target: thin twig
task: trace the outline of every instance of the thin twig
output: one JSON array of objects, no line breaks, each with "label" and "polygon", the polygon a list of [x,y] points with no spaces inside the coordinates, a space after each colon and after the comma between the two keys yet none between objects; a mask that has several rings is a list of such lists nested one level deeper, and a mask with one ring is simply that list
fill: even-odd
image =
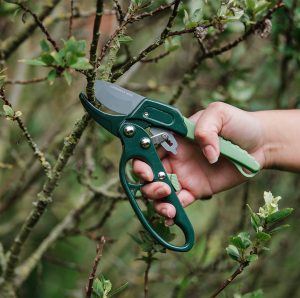
[{"label": "thin twig", "polygon": [[42,82],[47,80],[47,77],[42,77],[40,78],[35,78],[27,80],[6,80],[4,83],[4,85],[12,85],[19,84],[24,85],[36,83]]},{"label": "thin twig", "polygon": [[216,297],[232,282],[236,277],[242,273],[245,268],[249,265],[249,262],[243,262],[242,264],[241,262],[239,266],[232,275],[224,281],[224,282],[214,293],[211,297],[211,298],[215,298]]},{"label": "thin twig", "polygon": [[219,48],[209,51],[208,51],[203,54],[202,51],[198,52],[195,57],[194,62],[190,69],[187,71],[178,87],[175,93],[172,97],[169,102],[173,106],[179,98],[183,91],[184,87],[189,82],[194,79],[197,73],[199,67],[203,61],[209,58],[213,58],[230,50],[235,47],[240,43],[247,39],[247,38],[258,30],[264,24],[265,20],[270,18],[275,11],[284,6],[283,2],[279,1],[278,3],[273,6],[261,20],[254,24],[250,26],[250,28],[241,36],[235,40]]},{"label": "thin twig", "polygon": [[[8,59],[18,48],[27,38],[29,38],[34,31],[38,26],[38,24],[34,21],[28,23],[28,25],[24,25],[22,29],[19,33],[17,33],[12,37],[5,41],[5,45],[3,49],[3,55],[5,59]],[[38,19],[42,22],[53,10],[59,3],[62,0],[52,0],[50,4],[48,3],[42,8],[41,12],[38,16]]]},{"label": "thin twig", "polygon": [[90,272],[88,283],[86,287],[86,298],[90,298],[92,293],[93,284],[96,274],[97,268],[102,256],[103,250],[105,244],[105,240],[104,236],[102,236],[99,243],[98,244],[96,250],[96,257],[95,257],[91,273]]},{"label": "thin twig", "polygon": [[149,271],[150,271],[153,260],[153,254],[150,252],[148,252],[147,255],[147,265],[144,274],[144,298],[148,298],[149,296]]},{"label": "thin twig", "polygon": [[169,51],[167,51],[155,57],[146,59],[142,59],[141,62],[144,63],[152,63],[152,62],[156,63],[161,59],[162,59],[167,56],[172,52]]},{"label": "thin twig", "polygon": [[25,12],[30,14],[34,19],[36,23],[41,30],[46,36],[47,39],[58,53],[59,49],[56,43],[52,37],[51,38],[50,34],[46,28],[43,24],[41,19],[40,19],[38,15],[33,12],[28,8],[25,6],[24,6],[22,2],[13,2],[17,5],[22,8]]},{"label": "thin twig", "polygon": [[96,13],[94,21],[93,30],[93,34],[92,41],[90,47],[90,60],[89,58],[90,64],[94,67],[88,72],[87,79],[87,85],[86,89],[87,95],[90,101],[94,102],[96,99],[95,100],[94,87],[94,83],[96,76],[96,71],[97,51],[100,34],[99,29],[100,31],[100,26],[102,17],[103,7],[103,0],[97,0],[96,7]]},{"label": "thin twig", "polygon": [[[28,130],[23,122],[20,117],[21,116],[14,116],[13,118],[18,124],[29,145],[32,149],[34,153],[34,154],[39,160],[45,172],[48,176],[51,174],[51,166],[49,162],[47,160],[44,153],[40,150],[38,146],[34,141]],[[4,103],[4,104],[9,106],[12,108],[11,104],[7,99],[5,95],[5,91],[3,85],[0,89],[0,98]]]},{"label": "thin twig", "polygon": [[68,38],[69,40],[72,35],[73,22],[74,10],[74,0],[70,0],[70,10],[69,25]]}]

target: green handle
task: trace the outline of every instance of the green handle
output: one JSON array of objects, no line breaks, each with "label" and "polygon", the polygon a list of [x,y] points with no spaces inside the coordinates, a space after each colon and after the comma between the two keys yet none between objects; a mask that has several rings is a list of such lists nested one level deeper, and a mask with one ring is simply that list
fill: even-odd
[{"label": "green handle", "polygon": [[[143,128],[136,124],[125,122],[120,128],[119,133],[123,146],[123,153],[120,161],[119,172],[122,185],[128,197],[132,207],[138,218],[144,227],[156,241],[166,248],[174,251],[183,252],[190,250],[194,243],[194,233],[193,228],[176,194],[176,191],[167,174],[164,178],[160,173],[165,173],[165,170],[157,154],[156,149],[152,142],[150,141],[147,146],[142,146],[141,140],[147,138],[150,140],[149,136]],[[174,223],[183,231],[185,238],[185,242],[181,247],[168,242],[160,236],[150,224],[140,208],[136,200],[136,194],[144,184],[133,184],[129,182],[126,177],[126,165],[128,161],[135,158],[142,160],[148,164],[151,167],[154,174],[154,181],[162,181],[168,184],[171,189],[171,194],[163,200],[173,205],[176,210],[176,216],[174,219]],[[126,133],[126,126],[130,126],[131,134]]]},{"label": "green handle", "polygon": [[[260,170],[260,166],[258,162],[245,150],[225,139],[219,136],[220,149],[220,153],[230,160],[245,177],[252,177],[256,175]],[[187,133],[186,137],[192,140],[194,140],[195,127],[195,123],[184,117],[184,121],[186,125],[187,129]],[[246,168],[249,172],[245,171]]]}]

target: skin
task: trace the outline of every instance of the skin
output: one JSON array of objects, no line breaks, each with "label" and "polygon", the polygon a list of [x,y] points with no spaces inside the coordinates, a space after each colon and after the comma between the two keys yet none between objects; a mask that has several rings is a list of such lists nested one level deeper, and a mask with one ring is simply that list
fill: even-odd
[{"label": "skin", "polygon": [[[158,152],[167,173],[175,173],[178,178],[181,188],[177,195],[184,208],[198,199],[206,199],[217,193],[228,189],[245,182],[246,178],[242,176],[232,164],[220,155],[218,136],[224,137],[248,151],[260,164],[262,169],[271,168],[300,172],[300,111],[296,110],[251,112],[244,111],[224,103],[218,102],[209,105],[206,109],[191,116],[190,120],[196,123],[195,136],[195,142],[176,136],[178,146],[176,156],[159,148]],[[168,185],[162,182],[153,182],[145,185],[142,189],[143,194],[148,198],[154,201],[154,205],[157,212],[166,218],[166,225],[171,225],[177,210],[170,204],[161,202],[161,199],[169,195],[171,191]],[[151,168],[145,163],[139,160],[135,160],[133,166],[134,173],[139,176],[141,180],[149,182],[153,181],[153,174]]]}]

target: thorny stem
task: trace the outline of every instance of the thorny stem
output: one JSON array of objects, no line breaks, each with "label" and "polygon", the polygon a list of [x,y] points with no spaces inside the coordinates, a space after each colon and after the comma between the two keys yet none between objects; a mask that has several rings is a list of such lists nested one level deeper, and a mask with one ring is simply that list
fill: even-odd
[{"label": "thorny stem", "polygon": [[90,272],[88,283],[86,287],[86,298],[90,298],[92,293],[93,284],[96,274],[96,272],[97,268],[102,256],[103,250],[105,243],[105,238],[102,236],[98,245],[97,244],[96,252],[96,256],[94,260],[94,262],[91,273]]},{"label": "thorny stem", "polygon": [[[34,141],[28,130],[21,119],[20,116],[14,116],[13,120],[15,120],[22,131],[29,145],[32,149],[34,153],[34,154],[39,160],[46,174],[49,175],[51,174],[51,167],[50,163],[46,160],[44,153],[40,150],[38,146]],[[0,99],[5,103],[3,104],[10,106],[12,109],[12,106],[8,100],[6,99],[4,87],[2,86],[0,89]]]}]

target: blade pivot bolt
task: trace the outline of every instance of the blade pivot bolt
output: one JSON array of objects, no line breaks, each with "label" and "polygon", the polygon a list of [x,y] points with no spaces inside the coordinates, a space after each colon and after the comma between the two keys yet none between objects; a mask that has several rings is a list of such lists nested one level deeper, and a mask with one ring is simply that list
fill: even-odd
[{"label": "blade pivot bolt", "polygon": [[148,118],[146,117],[149,117],[149,113],[148,112],[144,112],[143,116],[144,114],[144,117]]},{"label": "blade pivot bolt", "polygon": [[164,180],[166,176],[166,173],[162,171],[158,173],[158,176],[159,180]]},{"label": "blade pivot bolt", "polygon": [[150,147],[151,143],[151,142],[150,138],[145,137],[141,139],[140,143],[142,148],[147,149]]},{"label": "blade pivot bolt", "polygon": [[133,136],[135,131],[135,127],[131,125],[128,125],[124,127],[124,133],[127,137],[131,137]]}]

